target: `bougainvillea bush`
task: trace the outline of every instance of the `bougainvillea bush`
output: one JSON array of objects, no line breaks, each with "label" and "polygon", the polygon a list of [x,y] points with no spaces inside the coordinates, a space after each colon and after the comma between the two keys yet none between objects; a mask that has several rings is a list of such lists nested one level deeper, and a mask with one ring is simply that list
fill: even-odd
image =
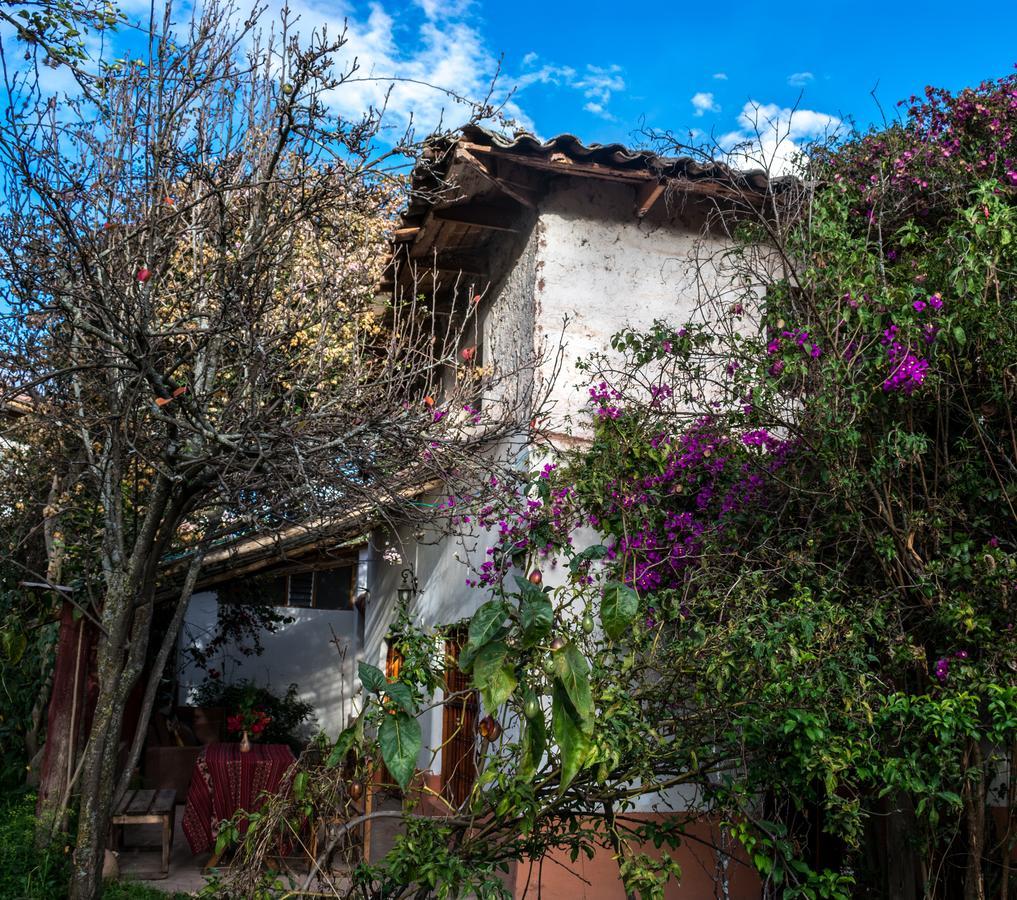
[{"label": "bougainvillea bush", "polygon": [[[899,124],[810,153],[797,182],[777,182],[764,209],[740,208],[724,250],[704,263],[703,303],[694,319],[616,335],[612,356],[589,361],[590,442],[536,471],[527,491],[465,515],[499,538],[471,580],[491,596],[472,618],[459,660],[500,728],[480,745],[482,771],[469,800],[444,818],[415,818],[388,858],[355,874],[362,896],[411,896],[417,891],[498,893],[492,873],[509,862],[564,848],[574,856],[609,848],[630,893],[660,897],[688,821],[704,812],[725,825],[718,841],[718,873],[754,867],[769,897],[1013,898],[1017,885],[1011,858],[1017,834],[1012,768],[1017,737],[1017,516],[1017,302],[1017,77],[953,95],[933,89],[906,105]],[[367,671],[372,702],[333,748],[333,764],[361,745],[360,766],[377,751],[406,784],[419,746],[418,702],[406,685]],[[639,796],[683,786],[694,808],[661,825],[629,816]],[[304,791],[333,793],[350,771],[329,781],[327,765]],[[718,215],[716,228],[731,228],[731,215]]]},{"label": "bougainvillea bush", "polygon": [[[816,153],[805,172],[810,188],[794,192],[767,219],[746,224],[719,264],[745,279],[745,296],[711,296],[702,325],[617,336],[625,357],[590,394],[597,426],[594,446],[570,466],[579,506],[607,534],[619,576],[638,591],[646,626],[671,646],[669,665],[683,707],[725,710],[715,721],[745,767],[715,793],[740,813],[737,831],[764,876],[794,886],[836,873],[858,896],[1008,897],[1013,889],[1014,784],[1004,776],[1017,738],[1017,641],[1015,635],[1017,451],[1013,401],[1017,392],[1017,77],[953,95],[933,89],[910,101],[901,124]],[[769,258],[746,252],[746,242],[774,248]]]}]

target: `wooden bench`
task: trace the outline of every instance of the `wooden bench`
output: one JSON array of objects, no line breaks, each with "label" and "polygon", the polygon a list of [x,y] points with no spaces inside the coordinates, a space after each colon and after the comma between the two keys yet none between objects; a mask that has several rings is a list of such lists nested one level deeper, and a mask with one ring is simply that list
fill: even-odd
[{"label": "wooden bench", "polygon": [[113,849],[117,849],[122,841],[122,829],[124,825],[162,824],[162,877],[168,877],[170,853],[173,840],[176,799],[176,792],[173,788],[161,790],[134,790],[126,793],[114,814],[111,821],[111,842]]}]

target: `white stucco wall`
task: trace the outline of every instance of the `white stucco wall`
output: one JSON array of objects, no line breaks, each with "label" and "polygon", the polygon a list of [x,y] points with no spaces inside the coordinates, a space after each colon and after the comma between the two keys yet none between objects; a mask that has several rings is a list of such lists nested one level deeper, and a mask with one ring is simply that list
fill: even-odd
[{"label": "white stucco wall", "polygon": [[[247,657],[234,646],[224,647],[209,664],[220,671],[225,682],[251,681],[282,695],[291,683],[297,684],[300,697],[315,707],[318,726],[333,736],[345,726],[354,709],[359,683],[356,679],[356,666],[362,652],[361,624],[355,611],[277,607],[275,611],[294,619],[274,632],[262,634],[264,653]],[[192,693],[206,678],[205,672],[195,666],[186,652],[188,646],[203,646],[215,632],[218,604],[216,591],[204,591],[193,596],[186,612],[178,647],[178,703],[189,705]],[[366,547],[359,568],[357,593],[364,589],[366,582]],[[333,631],[339,642],[339,648],[333,641]]]},{"label": "white stucco wall", "polygon": [[[564,365],[551,394],[554,407],[548,430],[583,433],[581,413],[588,399],[589,376],[576,370],[575,362],[596,352],[610,354],[610,338],[624,327],[648,328],[659,318],[678,326],[692,317],[699,293],[696,264],[721,244],[716,238],[704,240],[700,221],[690,214],[686,218],[670,217],[662,199],[658,213],[640,221],[634,214],[635,192],[631,186],[579,180],[563,185],[543,201],[538,219],[534,293],[534,336],[536,347],[552,348],[558,343],[564,317],[568,317]],[[550,359],[541,368],[541,377],[550,379]]]}]

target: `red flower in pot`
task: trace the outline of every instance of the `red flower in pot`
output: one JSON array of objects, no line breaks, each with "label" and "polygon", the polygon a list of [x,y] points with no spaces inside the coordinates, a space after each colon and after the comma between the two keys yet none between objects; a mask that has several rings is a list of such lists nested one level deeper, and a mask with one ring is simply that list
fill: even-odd
[{"label": "red flower in pot", "polygon": [[245,752],[250,749],[250,735],[252,734],[256,737],[263,733],[272,720],[263,710],[247,707],[239,710],[227,718],[227,730],[232,733],[242,733],[241,751]]}]

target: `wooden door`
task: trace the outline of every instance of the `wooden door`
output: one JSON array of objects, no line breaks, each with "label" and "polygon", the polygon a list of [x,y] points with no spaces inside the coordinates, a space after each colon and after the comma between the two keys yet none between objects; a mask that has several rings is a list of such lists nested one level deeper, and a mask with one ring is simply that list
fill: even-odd
[{"label": "wooden door", "polygon": [[476,779],[476,750],[479,703],[477,692],[469,689],[469,677],[459,670],[457,662],[461,647],[467,637],[464,631],[450,635],[446,642],[445,692],[447,697],[443,712],[442,763],[441,781],[444,798],[457,808],[468,798]]}]

